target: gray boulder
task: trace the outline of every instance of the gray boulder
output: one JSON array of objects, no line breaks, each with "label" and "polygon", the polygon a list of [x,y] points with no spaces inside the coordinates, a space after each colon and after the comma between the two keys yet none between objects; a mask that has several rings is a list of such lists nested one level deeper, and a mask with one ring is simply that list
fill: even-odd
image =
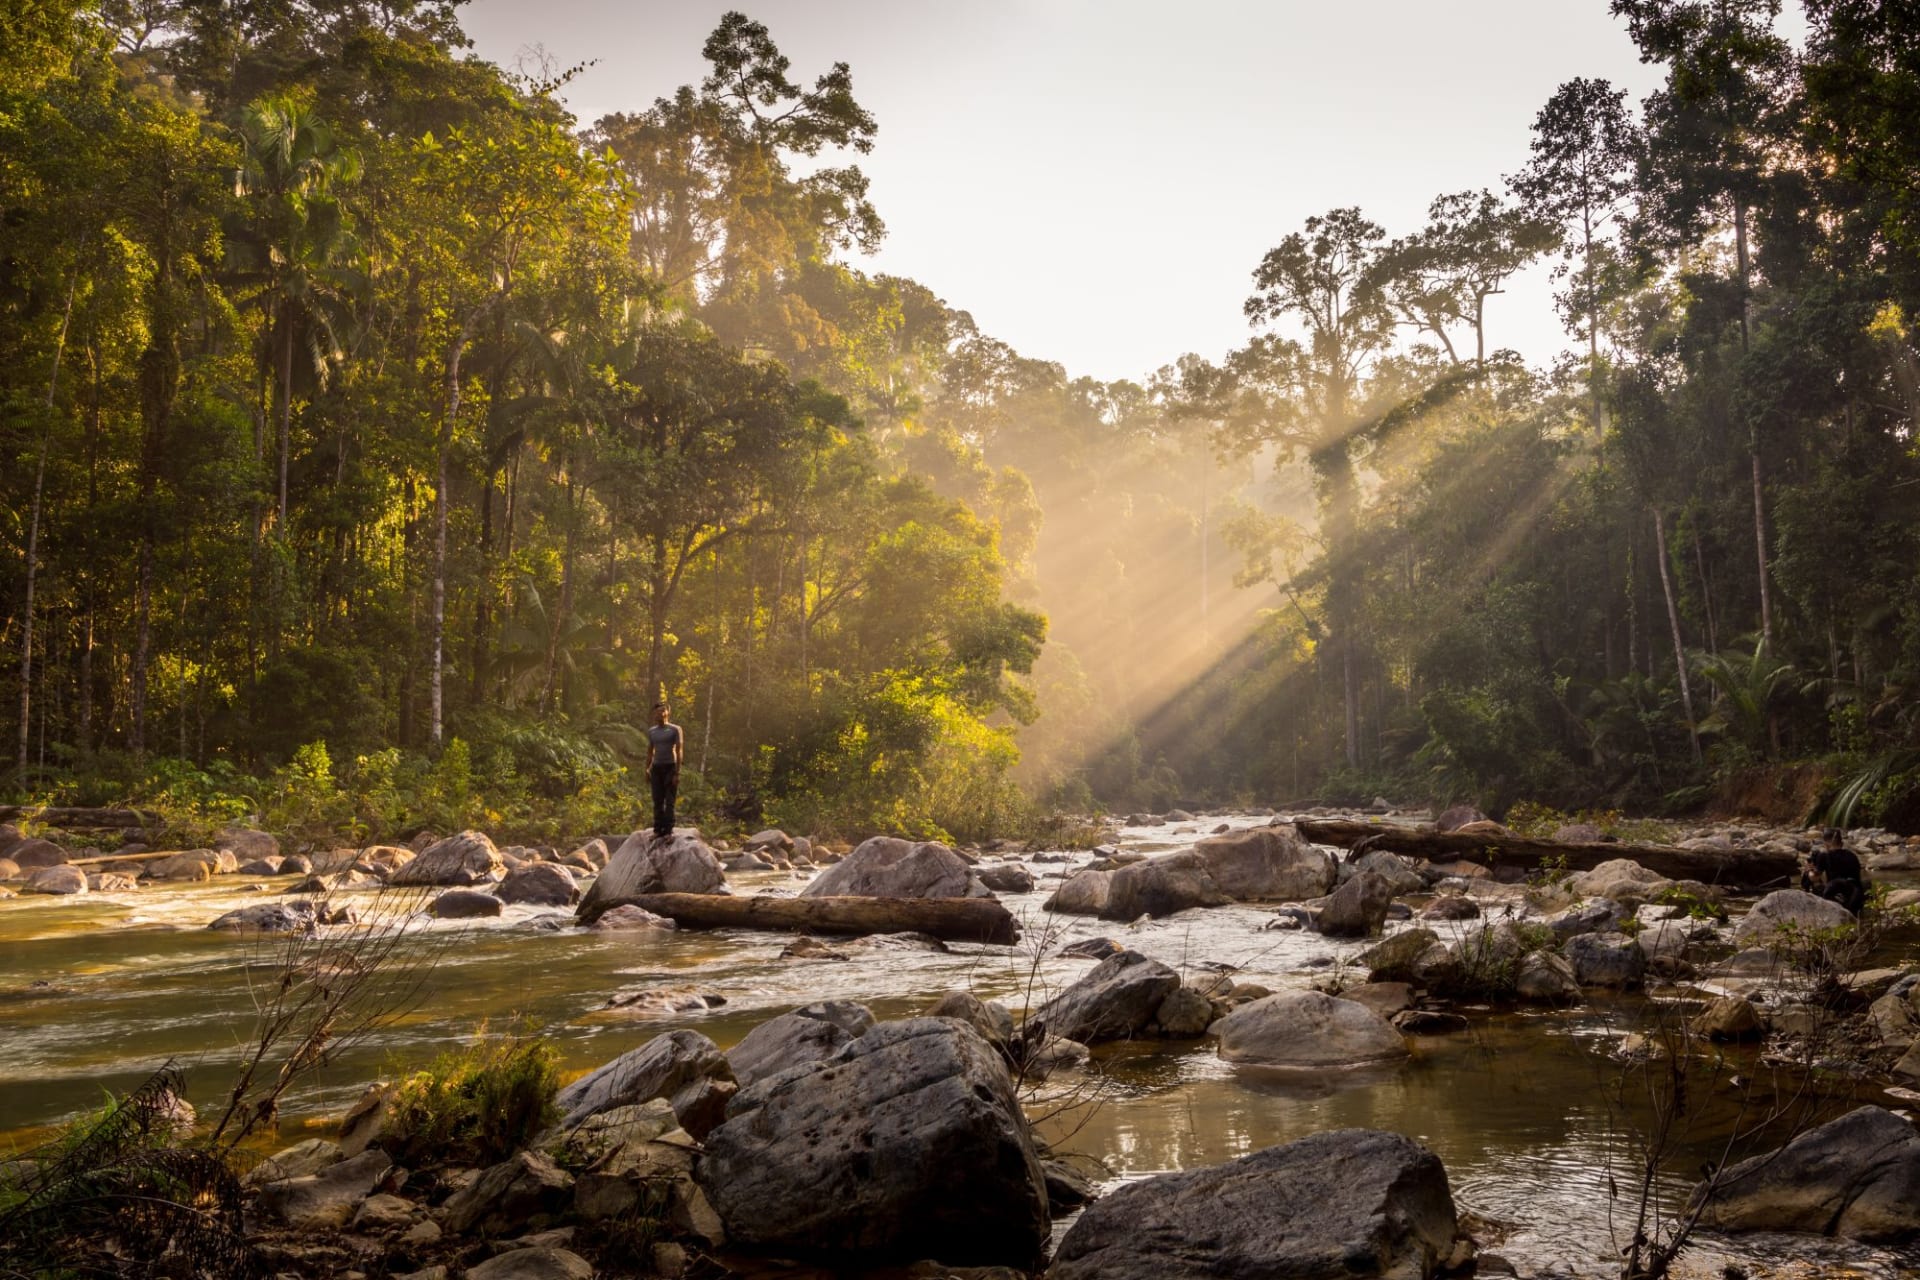
[{"label": "gray boulder", "polygon": [[1640,985],[1647,966],[1647,954],[1634,940],[1623,935],[1585,934],[1568,939],[1564,949],[1565,957],[1571,965],[1577,982],[1584,987],[1629,988]]},{"label": "gray boulder", "polygon": [[359,1205],[384,1182],[393,1166],[389,1158],[376,1148],[327,1166],[314,1173],[266,1183],[260,1187],[257,1208],[266,1219],[300,1230],[336,1230],[348,1224]]},{"label": "gray boulder", "polygon": [[664,840],[656,839],[650,829],[633,833],[622,843],[580,903],[579,910],[584,916],[601,903],[647,894],[666,893],[716,894],[725,892],[724,870],[716,854],[695,833],[678,831]]},{"label": "gray boulder", "polygon": [[1617,929],[1622,920],[1629,914],[1619,901],[1607,897],[1591,897],[1576,903],[1546,918],[1543,923],[1554,935],[1556,939],[1563,942],[1574,937]]},{"label": "gray boulder", "polygon": [[901,898],[991,897],[991,892],[982,884],[966,861],[939,842],[914,842],[894,837],[874,837],[862,843],[848,856],[815,878],[800,892],[803,897],[836,896],[861,896]]},{"label": "gray boulder", "polygon": [[1514,981],[1514,992],[1523,999],[1547,1003],[1575,1003],[1581,998],[1581,988],[1573,967],[1566,957],[1546,951],[1534,951],[1520,959]]},{"label": "gray boulder", "polygon": [[922,1016],[951,1018],[964,1022],[972,1027],[997,1048],[1006,1049],[1012,1044],[1014,1030],[1011,1012],[1002,1003],[982,1001],[969,992],[954,990],[945,993],[923,1012]]},{"label": "gray boulder", "polygon": [[269,833],[243,827],[229,827],[218,833],[213,840],[213,849],[232,853],[239,864],[278,856],[280,852],[279,841]]},{"label": "gray boulder", "polygon": [[543,862],[523,867],[508,874],[495,892],[504,903],[563,907],[573,905],[580,898],[580,890],[571,871],[563,865]]},{"label": "gray boulder", "polygon": [[1603,863],[1591,870],[1574,877],[1567,886],[1573,893],[1586,897],[1603,897],[1622,902],[1644,902],[1672,885],[1672,881],[1630,859],[1615,859]]},{"label": "gray boulder", "polygon": [[725,1057],[733,1077],[744,1088],[788,1068],[828,1058],[848,1043],[869,1031],[876,1023],[868,1008],[846,1000],[813,1003],[755,1026]]},{"label": "gray boulder", "polygon": [[656,1098],[670,1098],[691,1082],[702,1078],[733,1079],[732,1068],[713,1041],[698,1032],[683,1029],[670,1031],[621,1056],[559,1091],[555,1101],[566,1127],[573,1128],[592,1116],[619,1107],[640,1104]]},{"label": "gray boulder", "polygon": [[1110,896],[1113,871],[1088,869],[1072,875],[1047,899],[1044,910],[1069,914],[1103,915]]},{"label": "gray boulder", "polygon": [[41,866],[29,874],[22,888],[23,893],[60,896],[79,895],[89,892],[87,877],[81,868],[64,864]]},{"label": "gray boulder", "polygon": [[1735,941],[1742,946],[1766,945],[1796,935],[1802,936],[1848,926],[1856,922],[1853,914],[1839,904],[1800,890],[1787,889],[1773,892],[1762,898],[1735,927]]},{"label": "gray boulder", "polygon": [[504,1236],[551,1225],[572,1207],[574,1196],[574,1178],[542,1154],[522,1150],[499,1164],[484,1170],[478,1178],[451,1196],[441,1210],[442,1224],[448,1232],[457,1235]]},{"label": "gray boulder", "polygon": [[1274,827],[1260,827],[1214,836],[1197,842],[1194,848],[1218,890],[1234,899],[1244,901],[1296,901],[1319,897],[1332,889],[1335,869],[1331,857],[1300,837],[1293,825]]},{"label": "gray boulder", "polygon": [[1371,871],[1360,871],[1332,894],[1327,900],[1318,917],[1318,928],[1322,934],[1333,937],[1367,937],[1380,931],[1394,896],[1391,884],[1383,877]]},{"label": "gray boulder", "polygon": [[973,1031],[945,1019],[924,1018],[880,1024],[830,1057],[765,1078],[736,1095],[725,1123],[710,1134],[695,1173],[736,1245],[827,1261],[837,1268],[935,1258],[951,1266],[1004,1264],[1030,1270],[1045,1248],[1049,1222],[1046,1183],[1010,1077],[998,1054]]},{"label": "gray boulder", "polygon": [[40,838],[28,838],[17,843],[6,855],[21,871],[29,871],[66,864],[71,860],[66,851],[50,841]]},{"label": "gray boulder", "polygon": [[978,878],[983,885],[990,890],[1001,893],[1030,893],[1036,886],[1035,878],[1027,868],[1016,863],[1004,863],[999,865],[984,866],[977,869]]},{"label": "gray boulder", "polygon": [[1025,1040],[1034,1045],[1046,1037],[1058,1037],[1089,1044],[1132,1038],[1146,1032],[1165,998],[1182,985],[1179,975],[1168,966],[1133,951],[1123,951],[1104,960],[1038,1010],[1025,1027]]},{"label": "gray boulder", "polygon": [[405,864],[396,868],[388,878],[389,884],[401,886],[465,887],[499,881],[505,874],[505,864],[490,838],[481,832],[468,830],[434,843]]},{"label": "gray boulder", "polygon": [[317,911],[312,899],[303,899],[256,904],[230,911],[218,917],[208,926],[210,930],[243,933],[313,933],[317,926]]},{"label": "gray boulder", "polygon": [[1444,1166],[1428,1149],[1399,1134],[1347,1128],[1321,1133],[1224,1164],[1154,1177],[1122,1186],[1087,1208],[1061,1241],[1048,1280],[1356,1280],[1361,1277],[1425,1280],[1447,1263],[1457,1232],[1457,1218]]},{"label": "gray boulder", "polygon": [[1427,888],[1426,882],[1410,861],[1389,851],[1376,849],[1362,855],[1351,864],[1356,871],[1371,871],[1386,881],[1393,896],[1399,896],[1421,893]]},{"label": "gray boulder", "polygon": [[1221,1059],[1235,1064],[1296,1068],[1334,1068],[1392,1061],[1408,1056],[1405,1039],[1380,1014],[1362,1004],[1312,991],[1271,995],[1235,1009],[1215,1025]]},{"label": "gray boulder", "polygon": [[490,893],[465,889],[450,889],[438,895],[427,907],[429,914],[442,919],[470,919],[496,917],[502,915],[503,905],[499,898]]},{"label": "gray boulder", "polygon": [[1112,873],[1106,903],[1099,913],[1106,920],[1132,920],[1141,916],[1162,917],[1187,909],[1223,906],[1233,901],[1213,880],[1204,858],[1196,849],[1160,855],[1122,867]]},{"label": "gray boulder", "polygon": [[1712,1183],[1695,1189],[1696,1204],[1703,1199],[1701,1225],[1723,1231],[1796,1231],[1878,1242],[1905,1241],[1920,1232],[1920,1133],[1907,1121],[1880,1107],[1864,1106],[1798,1136],[1780,1150],[1736,1163]]}]

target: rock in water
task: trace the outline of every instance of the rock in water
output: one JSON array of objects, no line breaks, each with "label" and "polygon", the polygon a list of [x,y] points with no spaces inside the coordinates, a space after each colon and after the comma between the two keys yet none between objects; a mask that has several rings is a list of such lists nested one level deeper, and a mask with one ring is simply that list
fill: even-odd
[{"label": "rock in water", "polygon": [[1329,898],[1319,916],[1318,925],[1323,934],[1333,937],[1367,937],[1380,931],[1393,899],[1393,888],[1387,879],[1371,871],[1363,870],[1354,875]]},{"label": "rock in water", "polygon": [[1069,914],[1103,915],[1110,897],[1112,879],[1115,872],[1089,870],[1079,871],[1066,880],[1044,905],[1044,910]]},{"label": "rock in water", "polygon": [[240,863],[276,857],[280,852],[279,843],[275,837],[268,833],[243,827],[228,827],[217,834],[213,841],[213,849],[231,852]]},{"label": "rock in water", "polygon": [[876,1020],[863,1005],[842,1001],[814,1003],[762,1023],[749,1032],[726,1056],[735,1080],[744,1088],[788,1068],[825,1059],[872,1028]]},{"label": "rock in water", "polygon": [[874,837],[862,843],[850,855],[815,878],[801,892],[801,897],[850,896],[905,898],[990,897],[991,893],[979,880],[969,865],[946,845],[936,842],[914,842],[893,837]]},{"label": "rock in water", "polygon": [[313,933],[317,925],[317,910],[310,898],[284,902],[261,903],[227,912],[214,920],[208,927],[212,930],[248,933]]},{"label": "rock in water", "polygon": [[573,905],[580,898],[580,891],[572,873],[567,867],[554,863],[539,863],[511,872],[499,886],[497,894],[502,902],[514,904],[528,904],[565,907]]},{"label": "rock in water", "polygon": [[983,885],[994,892],[1014,893],[1030,892],[1037,886],[1033,874],[1023,866],[1009,863],[979,868],[977,873]]},{"label": "rock in water", "polygon": [[1225,1164],[1153,1177],[1121,1187],[1090,1206],[1062,1239],[1048,1280],[1354,1280],[1363,1277],[1421,1280],[1435,1274],[1452,1250],[1458,1224],[1444,1166],[1430,1151],[1402,1135],[1348,1128],[1322,1133]]},{"label": "rock in water", "polygon": [[474,890],[452,889],[438,895],[427,907],[428,913],[440,919],[468,919],[496,917],[502,915],[503,905],[500,899],[489,893]]},{"label": "rock in water", "polygon": [[1196,842],[1195,849],[1219,891],[1240,901],[1296,901],[1323,896],[1333,887],[1335,869],[1330,857],[1300,837],[1295,827],[1259,827],[1212,837]]},{"label": "rock in water", "polygon": [[1220,1058],[1235,1064],[1293,1068],[1335,1068],[1394,1061],[1408,1055],[1405,1039],[1379,1013],[1358,1002],[1311,991],[1270,995],[1235,1009],[1217,1024]]},{"label": "rock in water", "polygon": [[39,867],[30,874],[22,887],[22,892],[30,894],[59,895],[77,895],[89,892],[89,887],[85,873],[78,867],[62,864]]},{"label": "rock in water", "polygon": [[555,1098],[566,1126],[573,1127],[600,1112],[674,1095],[699,1077],[732,1080],[732,1069],[713,1041],[698,1032],[683,1029],[668,1032],[627,1053],[562,1089]]},{"label": "rock in water", "polygon": [[500,881],[505,873],[505,865],[492,841],[483,833],[470,830],[434,843],[391,875],[389,883],[396,886],[464,887]]},{"label": "rock in water", "polygon": [[880,1024],[827,1059],[769,1076],[735,1096],[726,1122],[710,1134],[695,1173],[736,1245],[831,1261],[837,1267],[936,1258],[952,1266],[1003,1264],[1030,1269],[1045,1246],[1049,1222],[1046,1183],[1008,1072],[995,1051],[973,1031],[949,1020],[923,1018]]},{"label": "rock in water", "polygon": [[29,838],[16,843],[7,856],[21,871],[30,871],[67,864],[70,860],[67,852],[47,839]]},{"label": "rock in water", "polygon": [[593,918],[593,908],[599,903],[648,894],[669,893],[712,894],[725,893],[725,875],[718,857],[696,834],[677,832],[664,840],[657,840],[649,829],[633,833],[622,843],[580,903],[579,912],[583,918]]},{"label": "rock in water", "polygon": [[1227,905],[1232,900],[1213,880],[1204,857],[1192,850],[1161,855],[1125,866],[1112,873],[1106,901],[1099,913],[1104,919],[1132,920],[1144,915],[1160,918],[1187,909]]},{"label": "rock in water", "polygon": [[1147,1031],[1163,1001],[1182,985],[1178,974],[1168,966],[1134,951],[1123,951],[1106,959],[1058,995],[1045,1003],[1024,1028],[1028,1044],[1038,1044],[1041,1036],[1059,1037],[1087,1044],[1131,1038]]},{"label": "rock in water", "polygon": [[1705,1197],[1701,1225],[1720,1230],[1798,1231],[1880,1242],[1906,1239],[1920,1231],[1920,1135],[1909,1122],[1880,1107],[1865,1106],[1798,1136],[1779,1151],[1745,1160],[1724,1171],[1715,1183],[1695,1189],[1696,1200]]},{"label": "rock in water", "polygon": [[1735,941],[1744,946],[1766,945],[1797,934],[1803,937],[1853,924],[1856,918],[1844,906],[1804,891],[1788,889],[1767,894],[1740,921],[1735,930]]},{"label": "rock in water", "polygon": [[1580,985],[1625,989],[1639,985],[1644,977],[1648,956],[1635,940],[1622,935],[1583,934],[1569,939],[1563,950]]}]

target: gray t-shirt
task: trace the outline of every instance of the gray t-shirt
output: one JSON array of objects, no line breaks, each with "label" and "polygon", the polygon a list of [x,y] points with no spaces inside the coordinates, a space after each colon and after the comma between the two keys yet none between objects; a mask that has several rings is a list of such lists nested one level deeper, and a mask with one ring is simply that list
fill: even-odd
[{"label": "gray t-shirt", "polygon": [[675,764],[675,748],[681,743],[683,736],[681,728],[671,723],[650,726],[646,732],[651,745],[651,763],[655,765]]}]

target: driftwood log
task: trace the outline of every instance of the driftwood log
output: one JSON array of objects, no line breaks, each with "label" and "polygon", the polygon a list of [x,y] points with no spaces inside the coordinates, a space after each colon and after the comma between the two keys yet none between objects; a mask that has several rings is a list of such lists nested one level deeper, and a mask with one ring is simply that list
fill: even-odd
[{"label": "driftwood log", "polygon": [[582,905],[580,923],[589,924],[616,906],[633,905],[693,929],[735,928],[828,935],[852,936],[907,932],[924,933],[945,941],[1012,945],[1019,939],[1019,924],[999,901],[989,898],[895,898],[840,896],[799,898],[672,893],[626,896]]},{"label": "driftwood log", "polygon": [[121,808],[89,808],[0,805],[0,822],[32,821],[58,830],[77,831],[95,830],[99,831],[157,829],[161,824],[158,815],[150,812]]},{"label": "driftwood log", "polygon": [[1517,866],[1531,871],[1551,861],[1575,871],[1589,870],[1617,858],[1633,861],[1669,879],[1690,880],[1736,889],[1753,890],[1784,887],[1796,881],[1800,864],[1796,855],[1747,850],[1692,849],[1613,842],[1576,843],[1489,833],[1444,832],[1347,820],[1299,819],[1294,825],[1311,842],[1352,849],[1359,845],[1442,862],[1464,859],[1489,866]]}]

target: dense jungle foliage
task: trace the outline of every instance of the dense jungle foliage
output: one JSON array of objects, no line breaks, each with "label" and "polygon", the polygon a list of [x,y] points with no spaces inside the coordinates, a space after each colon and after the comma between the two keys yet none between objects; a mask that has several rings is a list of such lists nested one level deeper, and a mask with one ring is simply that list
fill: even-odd
[{"label": "dense jungle foliage", "polygon": [[[696,820],[837,832],[1009,833],[1054,808],[1164,806],[1180,799],[1421,798],[1651,808],[1700,804],[1716,785],[1815,760],[1856,820],[1920,823],[1920,351],[1920,15],[1893,0],[1806,0],[1804,43],[1779,35],[1779,0],[1612,0],[1664,87],[1640,105],[1601,80],[1574,79],[1539,110],[1529,163],[1500,188],[1437,195],[1427,225],[1395,236],[1351,207],[1310,219],[1252,267],[1248,345],[1215,361],[1186,355],[1138,382],[1099,383],[1010,350],[926,285],[857,269],[885,232],[857,162],[880,136],[846,65],[797,73],[763,25],[729,13],[706,41],[706,78],[587,125],[562,106],[568,71],[509,72],[470,54],[454,0],[12,0],[0,13],[0,625],[13,747],[5,790],[27,799],[146,802],[209,821],[249,813],[314,833],[389,835],[421,824],[571,832],[628,827],[640,803],[638,728],[663,690],[688,734],[687,809]],[[1556,262],[1569,354],[1539,369],[1496,346],[1502,285],[1539,259]]]}]

